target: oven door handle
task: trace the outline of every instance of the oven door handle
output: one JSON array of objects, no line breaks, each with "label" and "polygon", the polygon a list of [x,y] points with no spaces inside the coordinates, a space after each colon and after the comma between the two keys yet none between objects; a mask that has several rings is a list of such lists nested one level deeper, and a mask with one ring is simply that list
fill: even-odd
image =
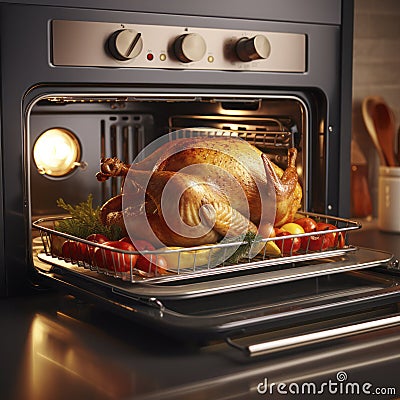
[{"label": "oven door handle", "polygon": [[396,315],[390,317],[344,326],[336,328],[328,329],[300,335],[259,343],[243,346],[235,342],[231,338],[227,338],[226,341],[229,345],[242,351],[246,354],[251,357],[269,354],[315,344],[328,341],[342,338],[358,334],[365,333],[384,328],[395,326],[400,324],[400,315]]}]

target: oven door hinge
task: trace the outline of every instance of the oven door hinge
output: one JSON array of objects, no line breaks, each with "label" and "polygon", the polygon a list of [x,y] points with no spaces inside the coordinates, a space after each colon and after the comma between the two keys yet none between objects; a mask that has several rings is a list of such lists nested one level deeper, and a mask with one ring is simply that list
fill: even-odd
[{"label": "oven door hinge", "polygon": [[159,315],[162,317],[164,313],[165,309],[165,308],[164,304],[160,300],[155,297],[142,297],[132,296],[118,289],[119,288],[112,287],[111,289],[113,294],[124,297],[139,303],[155,308],[159,311]]}]

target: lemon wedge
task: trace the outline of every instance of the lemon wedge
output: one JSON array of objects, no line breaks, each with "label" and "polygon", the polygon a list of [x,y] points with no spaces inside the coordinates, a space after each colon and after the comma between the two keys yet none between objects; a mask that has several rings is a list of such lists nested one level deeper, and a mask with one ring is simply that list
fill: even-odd
[{"label": "lemon wedge", "polygon": [[293,235],[302,234],[304,234],[305,233],[303,227],[298,224],[293,222],[289,222],[280,227],[280,229],[288,232]]},{"label": "lemon wedge", "polygon": [[261,253],[263,253],[265,248],[265,254],[268,255],[278,256],[281,255],[281,252],[279,248],[274,241],[267,241]]},{"label": "lemon wedge", "polygon": [[[175,247],[165,247],[158,249],[158,254],[162,255],[166,260],[168,265],[168,269],[190,268],[206,265],[210,262],[210,257],[214,256],[218,250],[206,249],[202,249],[198,250],[194,249],[185,251],[185,247]],[[215,246],[212,244],[205,245],[200,246]]]}]

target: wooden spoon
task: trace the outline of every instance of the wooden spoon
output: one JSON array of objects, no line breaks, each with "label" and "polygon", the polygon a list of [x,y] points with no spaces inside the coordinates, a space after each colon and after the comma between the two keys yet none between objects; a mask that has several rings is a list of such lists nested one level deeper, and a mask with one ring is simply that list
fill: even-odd
[{"label": "wooden spoon", "polygon": [[364,218],[372,214],[372,202],[369,189],[368,180],[368,166],[367,161],[357,142],[353,139],[351,142],[351,216]]},{"label": "wooden spoon", "polygon": [[392,167],[397,165],[394,146],[395,146],[395,138],[396,132],[394,115],[392,111],[386,103],[382,100],[383,101],[375,103],[373,110],[372,117],[374,121],[375,127],[379,142],[381,148],[387,165]]},{"label": "wooden spoon", "polygon": [[383,99],[377,96],[368,96],[363,100],[362,105],[362,113],[364,122],[371,139],[378,153],[381,165],[385,165],[386,161],[380,144],[376,130],[374,121],[372,116],[374,113],[375,104]]}]

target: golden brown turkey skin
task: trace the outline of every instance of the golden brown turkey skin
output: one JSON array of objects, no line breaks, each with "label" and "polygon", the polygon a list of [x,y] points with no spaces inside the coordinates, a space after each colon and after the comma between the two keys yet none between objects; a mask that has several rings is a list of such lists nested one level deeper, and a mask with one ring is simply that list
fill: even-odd
[{"label": "golden brown turkey skin", "polygon": [[[212,203],[213,198],[219,198],[213,211],[225,209],[225,214],[247,216],[255,226],[259,226],[263,210],[262,199],[272,199],[271,204],[274,208],[274,226],[280,226],[287,222],[292,221],[301,204],[302,191],[298,181],[297,171],[295,166],[296,150],[291,148],[288,154],[288,168],[284,171],[270,161],[260,150],[241,139],[228,137],[199,137],[201,138],[180,139],[164,144],[144,160],[131,166],[129,179],[144,189],[158,211],[150,216],[158,237],[172,238],[170,245],[184,245],[181,238],[173,237],[170,229],[166,226],[157,193],[162,193],[167,182],[173,175],[176,184],[181,190],[195,180],[196,184],[182,196],[180,215],[183,220],[188,222],[190,218],[198,218],[200,207]],[[117,159],[103,160],[98,179],[102,180],[112,176],[126,174],[126,168]],[[217,234],[205,239],[220,239],[228,225],[220,222],[224,220],[224,215],[218,214],[214,228],[218,228]],[[147,187],[145,181],[141,182],[149,173],[153,175]],[[220,193],[229,193],[229,202],[219,197]],[[232,178],[227,180],[227,173]],[[241,221],[239,225],[246,226]],[[234,219],[230,218],[231,224]],[[175,242],[176,238],[180,243]]]},{"label": "golden brown turkey skin", "polygon": [[[157,213],[147,214],[152,216],[150,224],[155,236],[164,244],[170,246],[194,246],[202,244],[214,243],[226,236],[234,237],[250,231],[256,234],[257,228],[250,220],[232,207],[229,200],[219,190],[215,185],[211,185],[196,176],[179,172],[163,171],[154,171],[146,188],[146,194],[157,209]],[[137,171],[134,176],[141,172]]]},{"label": "golden brown turkey skin", "polygon": [[[130,196],[129,201],[125,202],[126,208],[122,211],[123,206],[122,195],[116,196],[104,204],[101,209],[102,220],[107,224],[113,223],[121,226],[124,232],[136,232],[136,238],[145,239],[157,246],[193,246],[217,242],[224,237],[235,237],[247,232],[257,233],[257,227],[245,216],[232,207],[229,201],[215,185],[210,185],[199,177],[180,172],[162,171],[156,171],[152,173],[145,171],[135,171],[127,176],[127,182],[135,187]],[[128,206],[145,202],[145,207],[140,210],[133,210],[134,206]],[[136,193],[136,199],[132,193]]]}]

